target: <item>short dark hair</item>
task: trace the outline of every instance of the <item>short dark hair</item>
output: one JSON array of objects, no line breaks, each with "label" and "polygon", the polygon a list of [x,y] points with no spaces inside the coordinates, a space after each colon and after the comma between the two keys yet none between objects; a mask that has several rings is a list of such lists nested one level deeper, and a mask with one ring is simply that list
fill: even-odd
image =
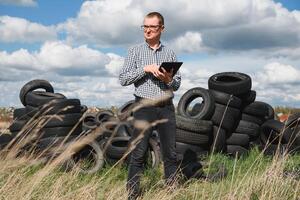
[{"label": "short dark hair", "polygon": [[149,18],[154,17],[156,16],[159,20],[160,25],[164,25],[164,17],[158,12],[151,12],[149,13],[145,16],[145,17]]}]

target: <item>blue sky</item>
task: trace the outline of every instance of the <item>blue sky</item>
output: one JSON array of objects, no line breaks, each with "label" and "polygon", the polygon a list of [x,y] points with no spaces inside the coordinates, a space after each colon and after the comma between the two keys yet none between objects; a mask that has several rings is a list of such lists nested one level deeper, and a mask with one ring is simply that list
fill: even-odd
[{"label": "blue sky", "polygon": [[149,0],[102,0],[94,1],[72,0],[0,0],[0,85],[2,89],[2,96],[0,100],[0,106],[21,106],[18,96],[20,88],[27,82],[33,79],[42,78],[51,82],[57,92],[63,93],[70,98],[79,98],[85,105],[107,107],[114,105],[119,106],[132,98],[133,86],[121,87],[118,81],[118,72],[122,66],[128,47],[143,41],[142,33],[139,28],[145,14],[154,10],[161,12],[165,16],[166,30],[162,38],[163,42],[175,50],[179,60],[184,62],[182,73],[183,80],[179,91],[175,92],[175,103],[184,92],[193,87],[207,87],[207,79],[215,73],[226,71],[237,71],[249,74],[253,82],[252,89],[257,91],[257,100],[265,101],[273,106],[281,105],[300,107],[300,89],[299,85],[300,65],[300,2],[296,0],[260,0],[229,0],[225,2],[217,0],[192,0],[188,3],[180,0],[165,0],[154,3]]}]

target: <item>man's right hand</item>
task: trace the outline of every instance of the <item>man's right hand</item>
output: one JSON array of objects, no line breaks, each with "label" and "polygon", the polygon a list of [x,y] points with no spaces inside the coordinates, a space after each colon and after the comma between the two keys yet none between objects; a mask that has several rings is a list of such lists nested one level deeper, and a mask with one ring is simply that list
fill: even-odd
[{"label": "man's right hand", "polygon": [[157,64],[151,64],[153,65],[148,65],[144,67],[144,71],[147,73],[151,73],[156,77],[158,78],[159,77],[163,75],[163,73],[159,71],[159,66],[155,65]]}]

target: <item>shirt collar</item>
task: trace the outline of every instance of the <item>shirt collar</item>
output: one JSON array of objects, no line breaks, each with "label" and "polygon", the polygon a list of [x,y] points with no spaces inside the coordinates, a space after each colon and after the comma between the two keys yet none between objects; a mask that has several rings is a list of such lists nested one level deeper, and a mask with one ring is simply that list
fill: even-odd
[{"label": "shirt collar", "polygon": [[[164,45],[160,42],[162,41],[159,41],[159,45],[157,49],[154,51],[156,51],[160,50],[163,46]],[[146,46],[152,50],[153,50],[155,49],[151,48],[149,44],[145,41],[144,42],[144,43]]]}]

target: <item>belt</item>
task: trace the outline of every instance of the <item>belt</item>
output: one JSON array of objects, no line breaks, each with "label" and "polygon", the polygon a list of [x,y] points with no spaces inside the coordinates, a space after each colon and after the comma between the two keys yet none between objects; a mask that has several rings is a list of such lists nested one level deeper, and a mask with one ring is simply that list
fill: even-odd
[{"label": "belt", "polygon": [[[173,103],[173,102],[171,98],[167,99],[165,99],[161,101],[156,101],[158,100],[153,101],[153,106],[162,107],[170,105],[174,104]],[[144,97],[135,96],[135,101],[138,103],[144,100],[146,101],[150,101],[149,105],[150,103],[152,106],[151,99],[143,98]]]}]

